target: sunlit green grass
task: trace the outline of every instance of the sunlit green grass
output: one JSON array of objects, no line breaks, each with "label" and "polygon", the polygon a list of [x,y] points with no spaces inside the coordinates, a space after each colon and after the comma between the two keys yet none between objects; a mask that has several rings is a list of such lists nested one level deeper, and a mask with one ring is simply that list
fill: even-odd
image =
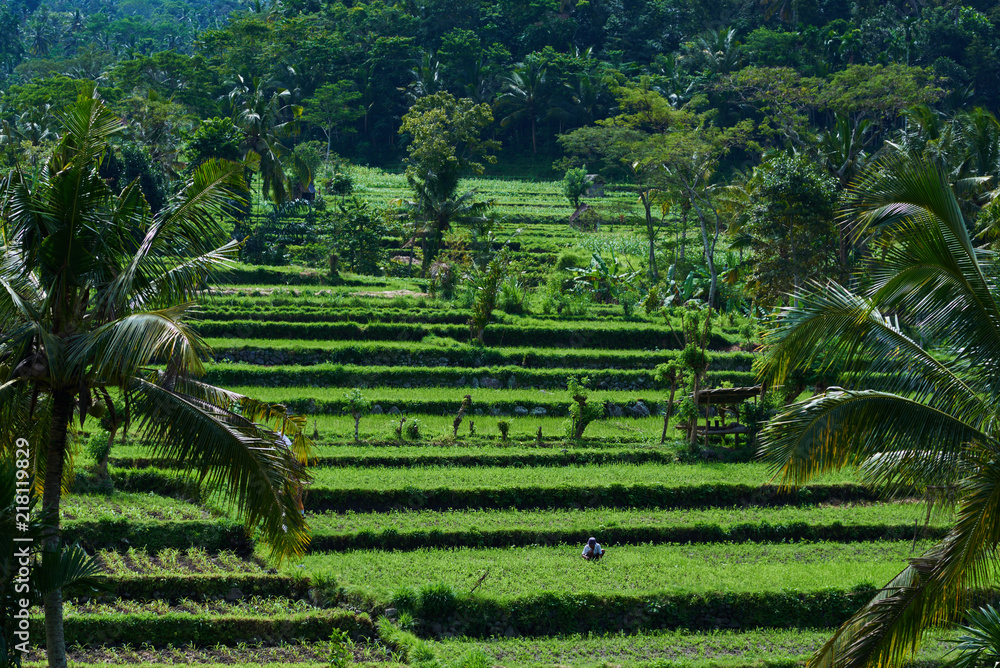
[{"label": "sunlit green grass", "polygon": [[[915,520],[923,524],[926,508],[923,503],[891,503],[830,505],[812,507],[791,507],[763,508],[759,507],[680,510],[618,509],[503,510],[400,511],[387,513],[323,513],[308,516],[310,527],[319,534],[346,534],[359,532],[396,530],[401,533],[420,531],[456,531],[535,530],[540,533],[565,530],[570,527],[583,527],[599,535],[601,529],[612,528],[687,527],[710,524],[725,529],[742,524],[786,525],[796,523],[812,525],[827,525],[838,523],[848,526],[871,525],[911,525]],[[937,512],[932,519],[932,526],[947,525],[953,520],[951,512]]]},{"label": "sunlit green grass", "polygon": [[60,511],[62,520],[85,520],[90,521],[113,520],[145,521],[168,520],[180,521],[209,519],[218,516],[217,512],[183,501],[154,494],[116,492],[109,496],[69,494],[62,497]]},{"label": "sunlit green grass", "polygon": [[[633,635],[589,636],[572,636],[553,638],[491,638],[487,640],[457,639],[429,642],[442,661],[454,661],[474,650],[484,652],[492,665],[508,668],[552,668],[570,666],[577,668],[591,668],[610,666],[670,666],[678,668],[754,668],[803,662],[831,636],[831,632],[802,629],[762,629],[742,631],[722,631],[699,633],[672,631]],[[937,631],[926,639],[918,657],[923,660],[941,659],[952,647],[944,640],[956,634],[946,631]]]},{"label": "sunlit green grass", "polygon": [[[494,489],[523,487],[540,488],[579,487],[583,494],[588,487],[604,487],[612,485],[657,485],[680,487],[720,484],[760,486],[773,480],[769,470],[764,464],[722,464],[701,463],[668,465],[650,464],[622,464],[591,466],[542,467],[526,468],[484,467],[469,468],[451,467],[321,469],[313,471],[314,486],[335,489],[426,489],[444,487],[451,489]],[[819,475],[813,482],[829,484],[857,482],[852,471]]]},{"label": "sunlit green grass", "polygon": [[429,583],[445,583],[460,591],[468,591],[488,569],[489,574],[476,591],[477,595],[502,598],[529,595],[542,591],[607,594],[750,592],[788,590],[813,591],[829,588],[848,589],[863,585],[882,585],[907,565],[907,559],[918,555],[930,545],[920,541],[913,550],[909,541],[860,544],[817,543],[784,545],[766,544],[639,545],[614,547],[599,563],[588,563],[579,557],[586,535],[581,535],[580,546],[539,547],[514,545],[497,549],[431,549],[409,552],[357,551],[311,555],[292,561],[282,568],[285,572],[328,573],[335,575],[341,584],[358,587],[384,600],[406,587],[417,588]]}]

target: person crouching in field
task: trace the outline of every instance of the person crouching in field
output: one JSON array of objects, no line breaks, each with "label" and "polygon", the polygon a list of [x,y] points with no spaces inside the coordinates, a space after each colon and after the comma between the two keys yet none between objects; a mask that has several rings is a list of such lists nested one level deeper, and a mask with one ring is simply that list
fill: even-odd
[{"label": "person crouching in field", "polygon": [[596,562],[604,556],[605,552],[600,544],[596,542],[596,538],[591,537],[585,546],[581,555],[583,559]]}]

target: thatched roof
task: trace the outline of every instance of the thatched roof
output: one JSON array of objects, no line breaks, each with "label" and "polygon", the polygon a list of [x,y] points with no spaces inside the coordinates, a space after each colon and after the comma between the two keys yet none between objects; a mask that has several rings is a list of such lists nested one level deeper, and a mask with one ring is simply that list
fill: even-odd
[{"label": "thatched roof", "polygon": [[715,388],[700,391],[697,399],[697,405],[733,405],[741,403],[746,400],[763,394],[763,385],[756,385],[758,386],[733,388]]}]

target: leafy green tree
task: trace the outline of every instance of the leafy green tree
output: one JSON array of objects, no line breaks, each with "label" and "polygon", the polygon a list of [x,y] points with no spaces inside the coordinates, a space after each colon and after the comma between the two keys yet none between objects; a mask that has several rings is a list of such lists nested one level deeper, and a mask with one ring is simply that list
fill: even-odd
[{"label": "leafy green tree", "polygon": [[[759,452],[788,485],[801,485],[819,473],[857,466],[865,482],[891,493],[936,486],[954,489],[958,506],[957,519],[947,535],[888,582],[870,602],[844,623],[812,659],[811,666],[902,666],[916,649],[926,628],[956,620],[968,607],[972,591],[995,587],[994,556],[1000,541],[1000,474],[995,463],[1000,450],[994,366],[1000,358],[1000,306],[995,255],[975,247],[948,175],[937,165],[903,154],[877,161],[852,188],[848,212],[865,235],[881,231],[886,240],[869,270],[870,287],[857,294],[832,281],[802,289],[793,307],[786,308],[765,338],[767,346],[759,368],[769,385],[777,386],[798,369],[846,368],[845,386],[865,389],[832,389],[784,408],[764,429]],[[906,333],[918,329],[920,341]]]},{"label": "leafy green tree", "polygon": [[188,164],[192,169],[212,159],[220,159],[233,161],[240,160],[242,156],[240,149],[242,138],[240,131],[229,117],[221,118],[215,117],[203,120],[195,130],[187,144]]},{"label": "leafy green tree", "polygon": [[[302,118],[305,122],[313,124],[321,130],[327,139],[326,160],[330,159],[330,148],[333,137],[339,132],[342,125],[356,121],[364,115],[364,110],[358,102],[362,95],[354,89],[355,85],[353,81],[343,80],[335,83],[326,84],[316,90],[312,97],[304,101],[304,111]],[[343,132],[354,132],[354,128],[344,127]]]},{"label": "leafy green tree", "polygon": [[688,109],[676,109],[645,80],[636,86],[622,87],[618,92],[620,115],[598,122],[597,127],[580,128],[558,138],[564,149],[588,161],[601,162],[630,180],[637,190],[645,214],[646,234],[649,245],[649,271],[651,279],[658,279],[654,246],[660,229],[653,215],[653,207],[658,196],[689,203],[699,220],[705,259],[711,279],[708,301],[713,304],[718,292],[718,274],[714,258],[716,246],[725,224],[713,193],[718,164],[733,145],[744,143],[749,129],[749,122],[742,122],[724,130],[708,125],[709,118]]},{"label": "leafy green tree", "polygon": [[464,29],[454,29],[443,35],[441,46],[436,53],[437,58],[444,73],[444,77],[450,90],[467,97],[475,98],[474,94],[479,88],[484,76],[484,67],[483,48],[480,38],[473,31]]},{"label": "leafy green tree", "polygon": [[11,72],[22,61],[25,51],[22,40],[20,20],[16,13],[6,4],[0,10],[0,65],[4,71]]},{"label": "leafy green tree", "polygon": [[[83,97],[63,118],[64,134],[38,179],[29,179],[17,168],[0,180],[0,330],[5,333],[0,345],[0,451],[11,453],[18,438],[28,438],[35,448],[34,474],[42,486],[42,510],[53,518],[43,546],[50,551],[60,548],[59,515],[70,423],[76,417],[83,426],[97,399],[109,406],[116,392],[141,440],[231,501],[244,523],[269,538],[275,557],[301,553],[308,542],[308,530],[295,502],[295,491],[307,476],[298,458],[307,456],[309,443],[300,430],[305,420],[288,415],[279,408],[197,381],[209,350],[186,322],[191,303],[209,278],[234,260],[238,244],[226,240],[220,218],[244,190],[241,164],[211,161],[199,167],[159,214],[153,215],[135,182],[113,191],[97,171],[110,137],[121,130],[121,122],[99,99]],[[61,589],[55,588],[44,596],[46,644],[50,667],[66,667]],[[295,438],[292,449],[283,446],[278,430]],[[258,421],[274,421],[273,430]]]},{"label": "leafy green tree", "polygon": [[338,213],[334,215],[333,225],[335,230],[335,246],[341,262],[346,263],[354,273],[373,275],[378,273],[385,254],[381,244],[382,237],[389,233],[381,215],[366,202],[351,196],[338,205]]},{"label": "leafy green tree", "polygon": [[482,131],[494,121],[489,105],[473,103],[470,99],[457,99],[449,93],[438,93],[420,98],[403,118],[399,133],[409,135],[407,180],[416,197],[413,206],[417,219],[424,222],[423,274],[439,251],[444,233],[450,229],[453,221],[483,215],[485,204],[472,202],[472,193],[456,196],[459,180],[465,174],[483,174],[485,162],[495,162],[495,157],[489,153],[500,148],[497,141],[481,138]]},{"label": "leafy green tree", "polygon": [[658,280],[655,252],[659,226],[653,214],[654,201],[661,189],[663,147],[670,129],[693,118],[693,114],[674,109],[667,99],[646,85],[633,88],[623,88],[618,92],[621,114],[613,118],[600,121],[596,127],[584,127],[559,137],[559,142],[567,152],[575,154],[586,160],[598,160],[615,173],[627,178],[636,189],[645,214],[645,230],[648,243],[648,269],[651,280]]},{"label": "leafy green tree", "polygon": [[780,155],[758,166],[748,184],[750,206],[747,212],[748,221],[744,229],[752,256],[748,281],[759,303],[766,305],[778,303],[811,280],[825,276],[836,260],[836,232],[834,224],[834,206],[837,195],[833,180],[820,171],[804,156],[791,157]]},{"label": "leafy green tree", "polygon": [[101,164],[99,172],[102,177],[109,181],[109,186],[121,188],[133,181],[137,182],[152,212],[157,213],[165,206],[168,196],[168,185],[166,176],[160,166],[153,158],[147,148],[129,140],[111,148],[108,152]]},{"label": "leafy green tree", "polygon": [[359,426],[361,418],[370,412],[371,408],[371,401],[365,398],[360,389],[354,388],[343,395],[346,403],[344,410],[353,418],[355,423],[354,434],[355,442],[359,441]]}]

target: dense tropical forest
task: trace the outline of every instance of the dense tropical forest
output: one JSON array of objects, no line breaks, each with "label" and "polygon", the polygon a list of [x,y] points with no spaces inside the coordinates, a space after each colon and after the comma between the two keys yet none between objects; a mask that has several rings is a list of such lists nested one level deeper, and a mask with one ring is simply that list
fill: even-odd
[{"label": "dense tropical forest", "polygon": [[1000,4],[869,0],[462,0],[345,1],[0,0],[0,666],[298,666],[752,668],[992,665],[1000,655],[995,556],[1000,544],[1000,276],[995,257],[1000,214]]},{"label": "dense tropical forest", "polygon": [[[626,185],[643,204],[639,212],[594,204],[580,224],[597,225],[637,213],[649,246],[646,271],[654,285],[664,268],[695,269],[711,279],[710,302],[719,297],[718,275],[739,270],[743,296],[768,305],[815,275],[847,275],[861,256],[857,240],[827,224],[840,194],[870,158],[888,149],[927,151],[961,176],[991,176],[1000,62],[1000,9],[992,5],[855,2],[527,2],[523,3],[429,2],[290,2],[237,6],[227,3],[5,3],[0,14],[1,164],[36,164],[57,136],[58,112],[83,91],[95,89],[127,123],[104,170],[130,180],[141,175],[144,193],[156,211],[180,175],[210,157],[255,159],[247,176],[279,206],[317,187],[321,198],[348,186],[347,164],[366,165],[398,172],[408,158],[412,168],[420,121],[415,112],[453,96],[481,114],[462,130],[484,143],[460,147],[455,176],[516,174],[549,180],[584,165],[589,179]],[[439,220],[432,242],[451,225],[445,218],[487,214],[450,184],[428,206]],[[772,207],[794,180],[809,183],[797,212],[778,222]],[[700,253],[685,253],[689,219],[701,225]],[[292,258],[254,251],[250,243],[246,259],[280,264]],[[740,252],[735,263],[717,256],[729,248]],[[975,209],[986,202],[983,190],[968,201]],[[788,233],[788,242],[775,249],[774,238]],[[588,191],[577,172],[577,196]]]}]

